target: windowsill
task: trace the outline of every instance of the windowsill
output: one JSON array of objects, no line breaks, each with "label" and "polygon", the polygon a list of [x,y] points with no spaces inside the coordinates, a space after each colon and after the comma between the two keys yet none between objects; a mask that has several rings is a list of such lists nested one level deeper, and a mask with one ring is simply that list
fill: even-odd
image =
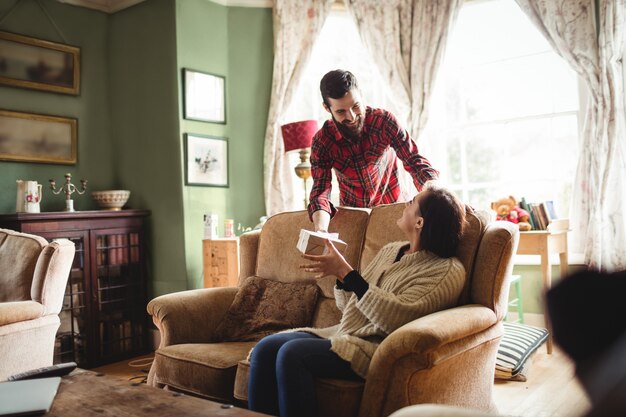
[{"label": "windowsill", "polygon": [[[513,259],[514,265],[541,265],[541,259],[540,255],[515,255]],[[568,265],[573,266],[584,266],[584,253],[568,253]],[[551,265],[559,265],[560,262],[558,254],[550,254],[549,258]]]}]

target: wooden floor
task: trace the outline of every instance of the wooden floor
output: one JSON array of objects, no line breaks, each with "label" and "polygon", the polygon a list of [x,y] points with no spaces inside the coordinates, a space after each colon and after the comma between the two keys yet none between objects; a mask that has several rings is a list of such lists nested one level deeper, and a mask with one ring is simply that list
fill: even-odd
[{"label": "wooden floor", "polygon": [[573,363],[564,353],[555,348],[552,354],[548,355],[544,345],[531,358],[532,362],[528,375],[528,382],[506,381],[496,381],[494,385],[494,399],[501,414],[512,416],[537,417],[580,417],[590,408],[590,403],[582,387],[575,378]]},{"label": "wooden floor", "polygon": [[[494,385],[494,398],[501,415],[510,416],[537,417],[576,417],[581,416],[589,409],[589,402],[582,388],[575,378],[573,365],[566,355],[557,349],[550,356],[546,352],[546,348],[543,346],[533,355],[527,382],[505,381],[496,381]],[[141,381],[141,378],[147,376],[149,365],[133,367],[129,365],[144,365],[152,355],[146,355],[130,360],[92,369],[94,371],[103,373],[109,376],[128,380],[132,383]]]}]

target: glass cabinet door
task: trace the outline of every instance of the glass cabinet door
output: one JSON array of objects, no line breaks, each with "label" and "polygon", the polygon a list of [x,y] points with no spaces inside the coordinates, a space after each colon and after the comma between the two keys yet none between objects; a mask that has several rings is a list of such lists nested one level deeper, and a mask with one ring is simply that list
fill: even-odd
[{"label": "glass cabinet door", "polygon": [[77,233],[69,233],[63,236],[41,233],[43,237],[50,241],[61,238],[69,239],[75,246],[75,254],[64,295],[62,307],[59,316],[61,322],[55,338],[54,355],[54,363],[75,362],[82,367],[86,367],[90,361],[87,355],[89,342],[89,304],[88,255],[86,251],[86,234],[81,232]]},{"label": "glass cabinet door", "polygon": [[100,362],[109,362],[118,357],[128,357],[130,353],[146,349],[146,342],[145,325],[146,321],[145,302],[145,294],[140,231],[131,229],[94,230],[95,240],[95,264],[96,272],[94,286],[94,294],[96,301],[97,334],[99,350],[98,354]]}]

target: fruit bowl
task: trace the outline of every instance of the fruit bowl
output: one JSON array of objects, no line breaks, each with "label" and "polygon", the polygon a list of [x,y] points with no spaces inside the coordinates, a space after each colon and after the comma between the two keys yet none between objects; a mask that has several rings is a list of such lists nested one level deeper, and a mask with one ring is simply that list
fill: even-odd
[{"label": "fruit bowl", "polygon": [[106,210],[121,210],[128,200],[130,195],[130,190],[106,190],[104,191],[95,191],[91,193],[92,198],[98,205],[101,209]]}]

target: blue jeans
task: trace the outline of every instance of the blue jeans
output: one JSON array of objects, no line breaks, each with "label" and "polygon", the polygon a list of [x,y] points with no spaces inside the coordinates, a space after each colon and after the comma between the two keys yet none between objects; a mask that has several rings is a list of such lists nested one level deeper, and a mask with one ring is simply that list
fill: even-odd
[{"label": "blue jeans", "polygon": [[316,416],[317,410],[314,381],[316,377],[356,380],[362,380],[351,368],[349,363],[330,350],[331,342],[308,333],[300,332],[275,334],[265,337],[254,347],[250,361],[248,396],[248,405],[250,410],[283,417],[299,417]]}]

